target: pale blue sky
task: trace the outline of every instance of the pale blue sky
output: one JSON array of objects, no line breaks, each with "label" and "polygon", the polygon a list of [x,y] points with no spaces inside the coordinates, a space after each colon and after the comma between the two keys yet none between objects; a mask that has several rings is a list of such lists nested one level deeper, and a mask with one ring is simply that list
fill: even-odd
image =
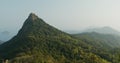
[{"label": "pale blue sky", "polygon": [[48,23],[62,30],[80,30],[86,28],[88,28],[90,26],[110,26],[118,30],[120,30],[120,0],[0,0],[0,32],[4,31],[17,32],[21,27],[23,23],[28,16],[30,12],[34,12],[35,13],[44,20]]}]

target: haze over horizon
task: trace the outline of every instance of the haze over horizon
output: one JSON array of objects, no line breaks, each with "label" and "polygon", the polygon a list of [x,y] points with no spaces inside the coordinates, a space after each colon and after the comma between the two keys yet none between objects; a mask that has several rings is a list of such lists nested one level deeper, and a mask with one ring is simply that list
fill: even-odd
[{"label": "haze over horizon", "polygon": [[19,0],[21,1],[16,0],[12,1],[2,0],[0,2],[1,13],[0,11],[0,23],[1,27],[0,28],[0,32],[7,31],[14,33],[18,33],[17,32],[21,27],[23,24],[23,23],[30,13],[32,12],[36,14],[40,17],[45,21],[50,24],[62,30],[81,30],[90,27],[98,27],[109,26],[120,31],[120,27],[119,23],[120,19],[120,0],[59,0],[61,1],[55,0],[48,1],[46,0],[36,0],[32,1],[26,0]]}]

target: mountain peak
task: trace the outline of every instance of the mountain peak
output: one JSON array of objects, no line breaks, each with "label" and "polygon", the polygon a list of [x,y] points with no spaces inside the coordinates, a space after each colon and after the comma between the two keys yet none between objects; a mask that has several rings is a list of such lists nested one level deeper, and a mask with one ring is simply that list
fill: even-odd
[{"label": "mountain peak", "polygon": [[[17,36],[19,35],[22,36],[27,36],[31,34],[34,35],[38,36],[36,35],[41,35],[41,34],[45,36],[48,35],[46,36],[51,35],[49,36],[55,35],[59,35],[63,32],[61,31],[52,26],[48,24],[42,19],[38,17],[38,16],[33,13],[30,13],[29,17],[27,18],[19,32]],[[63,33],[63,34],[64,34],[65,33]]]},{"label": "mountain peak", "polygon": [[[89,45],[88,45],[84,42],[81,41],[83,40],[80,40],[74,37],[72,39],[72,36],[59,30],[52,26],[44,22],[44,20],[43,20],[38,17],[33,13],[31,13],[27,19],[25,21],[22,28],[20,30],[16,36],[15,36],[10,40],[6,42],[1,45],[0,46],[0,63],[33,63],[66,63],[82,63],[80,62],[89,63],[110,63],[108,62],[102,62],[105,61],[105,60],[91,52],[86,52],[91,50],[92,49],[86,50],[86,48],[93,47]],[[94,56],[96,58],[92,60],[88,60]],[[87,59],[88,61],[86,61]],[[85,50],[84,49],[85,47]],[[81,54],[82,53],[84,54]]]},{"label": "mountain peak", "polygon": [[38,19],[38,16],[34,13],[30,13],[28,19],[30,19],[34,21],[34,20]]}]

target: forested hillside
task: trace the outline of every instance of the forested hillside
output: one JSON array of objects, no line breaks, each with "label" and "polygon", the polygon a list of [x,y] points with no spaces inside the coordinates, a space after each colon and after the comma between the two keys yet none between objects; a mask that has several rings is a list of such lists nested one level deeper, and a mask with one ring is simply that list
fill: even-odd
[{"label": "forested hillside", "polygon": [[[1,45],[0,46],[0,54],[1,62],[4,61],[4,62],[13,63],[114,63],[118,62],[116,58],[115,59],[112,57],[116,55],[114,54],[113,56],[111,51],[113,47],[109,45],[104,45],[100,46],[104,43],[101,41],[100,41],[101,43],[99,44],[97,40],[93,38],[85,37],[84,37],[81,35],[79,35],[83,37],[76,37],[75,35],[71,35],[61,31],[54,27],[50,25],[45,22],[40,18],[33,13],[31,13],[24,23],[22,27],[16,36],[14,37],[10,40],[6,42]],[[101,47],[104,46],[105,46],[105,49]],[[115,51],[119,51],[118,49]],[[106,39],[102,40],[104,41]],[[109,50],[106,49],[108,48]],[[115,45],[117,45],[116,43]],[[95,46],[96,45],[98,46]]]},{"label": "forested hillside", "polygon": [[90,51],[98,55],[103,58],[108,60],[114,63],[119,63],[120,61],[120,53],[119,55],[120,51],[120,36],[111,34],[104,34],[93,32],[89,32],[85,33],[77,34],[72,35],[79,39],[83,41],[89,45],[93,46],[93,49],[91,50]]}]

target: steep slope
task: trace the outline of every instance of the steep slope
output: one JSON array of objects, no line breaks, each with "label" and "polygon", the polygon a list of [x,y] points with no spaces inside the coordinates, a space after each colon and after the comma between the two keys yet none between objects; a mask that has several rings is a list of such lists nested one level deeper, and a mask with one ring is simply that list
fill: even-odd
[{"label": "steep slope", "polygon": [[110,27],[101,27],[99,28],[94,28],[85,30],[84,32],[95,32],[105,34],[111,34],[116,35],[120,35],[120,32]]},{"label": "steep slope", "polygon": [[41,19],[33,13],[31,13],[28,18],[24,23],[23,26],[15,37],[14,37],[9,41],[1,45],[0,46],[0,57],[5,60],[8,59],[9,63],[102,63],[110,63],[104,59],[103,59],[97,55],[93,54],[95,53],[87,52],[87,51],[89,47],[93,47],[84,43],[83,41],[79,40],[78,40],[70,35],[59,30],[53,27],[46,23]]}]

